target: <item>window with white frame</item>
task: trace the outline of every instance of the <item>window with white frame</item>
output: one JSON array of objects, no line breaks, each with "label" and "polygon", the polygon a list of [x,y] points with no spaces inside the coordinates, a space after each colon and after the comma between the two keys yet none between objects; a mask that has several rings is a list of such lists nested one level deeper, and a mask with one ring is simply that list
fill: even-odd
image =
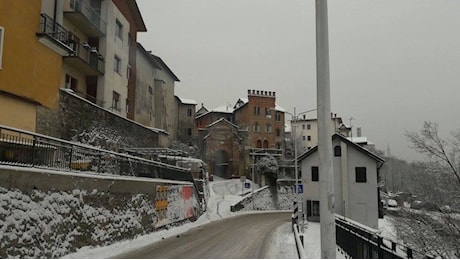
[{"label": "window with white frame", "polygon": [[115,31],[115,36],[119,38],[120,40],[124,39],[122,37],[123,30],[123,26],[121,22],[117,19],[116,18]]},{"label": "window with white frame", "polygon": [[3,26],[2,28],[0,25],[0,69],[2,69],[2,62],[3,46],[5,30]]}]

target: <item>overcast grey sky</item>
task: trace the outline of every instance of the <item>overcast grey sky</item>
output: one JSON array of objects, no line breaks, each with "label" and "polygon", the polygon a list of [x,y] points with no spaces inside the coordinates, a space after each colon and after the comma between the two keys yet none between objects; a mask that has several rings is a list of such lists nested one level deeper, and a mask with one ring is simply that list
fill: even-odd
[{"label": "overcast grey sky", "polygon": [[[451,131],[460,127],[460,0],[328,0],[329,20],[331,94],[332,111],[340,116],[349,124],[349,118],[353,117],[352,126],[362,127],[362,134],[375,143],[378,149],[385,150],[389,146],[393,155],[405,160],[418,160],[423,158],[410,149],[404,132],[420,130],[425,120],[438,123],[442,134],[447,136]],[[248,89],[276,91],[277,104],[292,113],[295,106],[298,113],[316,107],[315,1],[310,0],[137,0],[148,31],[138,34],[138,40],[148,50],[161,57],[181,80],[176,86],[176,94],[183,98],[193,99],[211,109],[223,105],[233,105],[239,97],[246,97]]]}]

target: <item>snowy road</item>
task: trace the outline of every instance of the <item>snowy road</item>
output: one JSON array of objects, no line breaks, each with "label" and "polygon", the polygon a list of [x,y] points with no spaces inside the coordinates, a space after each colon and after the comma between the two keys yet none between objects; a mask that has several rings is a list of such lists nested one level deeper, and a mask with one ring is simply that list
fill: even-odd
[{"label": "snowy road", "polygon": [[[280,251],[280,248],[273,248],[279,246],[279,239],[284,239],[275,236],[280,233],[278,229],[290,229],[290,213],[283,212],[277,213],[266,213],[246,214],[228,218],[197,227],[177,236],[163,240],[146,247],[121,255],[114,257],[118,258],[211,258],[270,258],[273,254],[273,250]],[[296,248],[286,248],[287,251],[292,252]]]}]

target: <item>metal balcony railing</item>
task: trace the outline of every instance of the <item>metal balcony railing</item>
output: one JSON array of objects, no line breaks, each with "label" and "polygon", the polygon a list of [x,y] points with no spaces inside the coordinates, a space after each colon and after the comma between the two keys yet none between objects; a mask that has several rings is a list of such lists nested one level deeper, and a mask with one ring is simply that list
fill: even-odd
[{"label": "metal balcony railing", "polygon": [[105,61],[103,57],[98,51],[97,49],[86,44],[84,44],[78,43],[76,49],[75,53],[69,56],[75,56],[80,58],[93,68],[95,69],[102,74],[106,73],[105,72]]},{"label": "metal balcony railing", "polygon": [[70,0],[70,10],[73,12],[80,13],[94,26],[101,32],[105,35],[106,31],[107,23],[102,19],[100,15],[91,5],[88,1],[84,0]]},{"label": "metal balcony railing", "polygon": [[63,26],[56,22],[50,17],[43,13],[40,16],[40,31],[37,33],[40,34],[47,35],[67,48],[76,51],[77,45],[79,42],[79,38],[72,33],[65,29]]}]

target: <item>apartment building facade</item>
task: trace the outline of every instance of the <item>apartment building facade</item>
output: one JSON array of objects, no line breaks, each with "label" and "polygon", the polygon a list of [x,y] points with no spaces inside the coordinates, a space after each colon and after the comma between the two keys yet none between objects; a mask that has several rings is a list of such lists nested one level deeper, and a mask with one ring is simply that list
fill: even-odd
[{"label": "apartment building facade", "polygon": [[52,109],[56,109],[58,105],[62,59],[62,54],[70,51],[69,46],[49,39],[42,39],[40,32],[44,25],[43,15],[41,17],[42,3],[38,0],[2,0],[0,4],[0,111],[4,111],[0,117],[0,124],[35,132],[36,127],[36,112],[37,106],[43,106]]},{"label": "apartment building facade", "polygon": [[137,43],[136,60],[136,68],[137,72],[136,79],[134,106],[134,120],[144,125],[155,128],[164,130],[162,145],[168,146],[177,138],[179,130],[179,123],[178,119],[179,109],[175,95],[175,82],[179,82],[180,80],[162,59],[148,51],[139,43]]},{"label": "apartment building facade", "polygon": [[[299,118],[294,118],[290,121],[291,129],[291,139],[294,143],[294,139],[297,143],[297,148],[298,154],[309,150],[314,147],[318,144],[318,122],[316,118],[307,118],[306,115],[303,115]],[[334,133],[339,133],[347,137],[348,137],[351,130],[351,127],[345,125],[341,117],[337,117],[337,114],[331,114],[331,120],[332,128]]]}]

